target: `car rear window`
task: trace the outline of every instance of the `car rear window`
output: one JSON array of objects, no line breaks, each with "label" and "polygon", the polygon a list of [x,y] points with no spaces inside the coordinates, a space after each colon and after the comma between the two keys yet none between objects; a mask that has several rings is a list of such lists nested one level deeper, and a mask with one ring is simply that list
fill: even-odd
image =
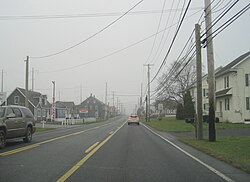
[{"label": "car rear window", "polygon": [[17,117],[22,117],[22,114],[19,108],[12,108],[14,112],[16,117],[19,118]]},{"label": "car rear window", "polygon": [[29,109],[25,108],[21,108],[21,109],[23,113],[26,118],[33,118],[33,114],[32,113]]},{"label": "car rear window", "polygon": [[5,112],[5,108],[1,107],[0,108],[0,117],[4,117]]}]

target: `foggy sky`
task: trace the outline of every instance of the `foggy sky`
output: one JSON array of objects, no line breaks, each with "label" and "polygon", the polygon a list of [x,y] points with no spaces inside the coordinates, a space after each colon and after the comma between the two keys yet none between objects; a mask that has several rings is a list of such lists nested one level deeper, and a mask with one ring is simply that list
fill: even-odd
[{"label": "foggy sky", "polygon": [[[105,83],[108,83],[108,102],[112,105],[112,95],[114,91],[116,103],[118,97],[119,102],[123,104],[129,112],[133,110],[141,92],[141,83],[143,83],[143,93],[146,87],[147,70],[144,64],[156,62],[151,70],[151,79],[155,74],[164,58],[177,26],[171,28],[163,51],[157,60],[147,60],[154,41],[154,36],[134,46],[103,59],[99,59],[156,33],[164,0],[145,0],[131,12],[147,11],[148,12],[157,10],[158,13],[136,14],[128,14],[104,31],[96,36],[75,48],[58,55],[42,59],[30,59],[30,69],[35,68],[34,85],[35,90],[48,95],[50,102],[52,93],[52,80],[56,80],[56,99],[63,101],[73,101],[79,105],[81,98],[80,90],[82,86],[82,100],[86,99],[91,93],[104,102],[105,98]],[[136,4],[140,0],[109,0],[105,1],[95,0],[88,1],[84,0],[47,0],[39,1],[27,0],[23,1],[15,0],[10,1],[0,0],[0,48],[1,52],[0,65],[0,70],[4,70],[4,90],[9,94],[17,87],[25,88],[24,84],[25,62],[26,56],[43,56],[57,52],[78,43],[102,29]],[[224,31],[214,39],[215,66],[224,66],[242,54],[250,50],[250,36],[249,32],[250,24],[250,12],[248,11]],[[167,60],[166,66],[170,65],[178,56],[203,11],[204,1],[192,1],[187,17],[196,12],[196,14],[188,18],[184,22],[174,45]],[[105,16],[66,18],[28,19],[1,19],[5,16],[20,16],[57,15],[99,14],[116,13],[112,16]],[[249,0],[242,0],[219,22],[217,27],[249,3]],[[169,12],[164,12],[160,26],[161,31],[165,26]],[[158,34],[152,54],[154,55],[162,34]],[[165,10],[169,10],[173,1],[166,1]],[[229,1],[223,1],[215,10],[222,8]],[[178,20],[181,11],[177,11],[174,21],[175,24]],[[203,62],[206,66],[206,52],[203,48]],[[152,91],[157,84],[156,80],[152,84]],[[172,12],[169,24],[170,27],[173,16]],[[219,13],[213,13],[212,18],[216,17]],[[181,8],[184,1],[180,1],[179,8]],[[173,8],[178,6],[176,0]],[[204,22],[201,29],[204,30]],[[63,69],[65,71],[56,71]],[[84,64],[92,61],[92,63]],[[29,84],[31,89],[31,81]]]}]

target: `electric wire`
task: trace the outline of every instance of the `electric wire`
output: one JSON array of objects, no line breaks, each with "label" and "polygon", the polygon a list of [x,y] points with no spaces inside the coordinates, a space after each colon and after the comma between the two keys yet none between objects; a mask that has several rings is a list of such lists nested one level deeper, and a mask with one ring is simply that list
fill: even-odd
[{"label": "electric wire", "polygon": [[212,40],[214,38],[223,31],[230,25],[235,21],[247,11],[248,11],[250,7],[250,3],[244,7],[234,15],[225,22],[219,27],[215,30],[214,30],[212,34],[208,35],[203,41],[204,42],[206,42],[207,38],[212,36]]},{"label": "electric wire", "polygon": [[[162,35],[156,51],[153,57],[151,63],[152,61],[154,65],[155,64],[162,52],[164,48],[166,43],[171,29],[169,29],[166,36],[164,43],[163,41],[163,46],[162,43],[163,39],[165,35],[166,31],[164,31]],[[165,26],[166,28],[168,25],[168,23],[170,19],[171,14],[171,12],[168,16]],[[177,11],[175,11],[171,24],[173,24]],[[175,0],[173,0],[171,5],[171,9],[173,9],[174,1]],[[177,5],[177,9],[179,6],[180,0],[179,0]],[[162,45],[161,51],[160,49],[161,45]],[[160,50],[160,52],[158,51]]]},{"label": "electric wire", "polygon": [[[12,15],[6,16],[0,16],[0,21],[3,20],[30,20],[28,19],[34,20],[39,19],[37,20],[46,19],[63,19],[82,18],[88,18],[105,17],[118,16],[124,14],[124,12],[112,12],[108,13],[97,13],[73,14],[66,14],[48,15],[32,15],[14,16],[10,16]],[[128,15],[136,15],[153,14],[157,14],[162,12],[162,10],[144,10],[142,11],[132,11],[127,14]],[[165,9],[163,13],[165,13],[173,11],[179,11],[182,9]],[[189,9],[194,11],[196,10],[200,10],[204,8],[201,7],[194,7]]]},{"label": "electric wire", "polygon": [[[165,8],[166,0],[164,0],[164,1],[163,5],[162,10],[159,21],[156,33],[159,31],[160,26],[162,19],[164,8]],[[151,48],[149,55],[146,61],[147,63],[152,54],[155,44],[157,37],[158,34],[155,34],[155,35],[152,47]]]},{"label": "electric wire", "polygon": [[[128,49],[141,43],[153,37],[156,34],[153,34],[145,38],[131,44],[127,46],[112,52],[108,54],[93,60],[80,64],[65,68],[59,69],[48,71],[38,72],[42,74],[47,73],[53,73],[58,72],[65,71],[81,67],[82,66],[83,66],[96,62],[100,61],[111,56]],[[178,23],[174,24],[169,27],[167,27],[158,32],[159,35],[161,33],[167,29],[168,29],[176,25]],[[201,10],[198,11],[185,18],[186,19],[187,19],[193,16],[201,11]]]},{"label": "electric wire", "polygon": [[180,23],[177,29],[177,31],[174,36],[171,43],[166,55],[162,63],[157,72],[153,78],[150,83],[152,83],[155,79],[159,73],[163,66],[166,62],[166,60],[168,56],[175,41],[179,31],[184,19],[187,12],[189,8],[191,1],[192,0],[189,0],[188,4],[186,8]]},{"label": "electric wire", "polygon": [[72,46],[69,47],[57,52],[50,54],[42,56],[30,56],[31,59],[39,59],[55,56],[59,54],[63,53],[76,47],[82,44],[96,36],[102,32],[107,29],[121,19],[126,15],[132,10],[144,1],[145,0],[142,0],[138,2],[131,8],[122,15],[110,23],[106,26],[89,37]]}]

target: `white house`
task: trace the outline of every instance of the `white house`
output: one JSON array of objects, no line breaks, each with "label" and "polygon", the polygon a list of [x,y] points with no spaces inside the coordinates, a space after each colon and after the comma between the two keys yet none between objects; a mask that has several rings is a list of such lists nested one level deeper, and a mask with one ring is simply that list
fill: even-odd
[{"label": "white house", "polygon": [[[224,67],[220,68],[221,69],[216,70],[215,78],[216,100],[216,117],[218,117],[220,121],[224,122],[228,121],[233,123],[250,121],[250,52],[247,52],[234,60]],[[208,114],[208,100],[207,96],[208,92],[207,76],[204,76],[202,81],[203,97],[203,114]],[[195,104],[196,102],[196,96],[197,92],[196,85],[190,88],[190,92],[194,99]]]}]

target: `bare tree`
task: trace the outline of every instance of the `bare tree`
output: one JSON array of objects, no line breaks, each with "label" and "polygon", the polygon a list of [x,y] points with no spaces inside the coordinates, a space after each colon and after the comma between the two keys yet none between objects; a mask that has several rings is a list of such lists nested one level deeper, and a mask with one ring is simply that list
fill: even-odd
[{"label": "bare tree", "polygon": [[170,67],[167,72],[163,73],[163,74],[158,81],[159,81],[159,83],[156,92],[157,90],[157,97],[159,100],[170,99],[174,100],[178,103],[183,101],[183,99],[186,89],[190,87],[196,80],[196,68],[195,59],[193,59],[188,61],[188,65],[184,60],[176,61]]}]

